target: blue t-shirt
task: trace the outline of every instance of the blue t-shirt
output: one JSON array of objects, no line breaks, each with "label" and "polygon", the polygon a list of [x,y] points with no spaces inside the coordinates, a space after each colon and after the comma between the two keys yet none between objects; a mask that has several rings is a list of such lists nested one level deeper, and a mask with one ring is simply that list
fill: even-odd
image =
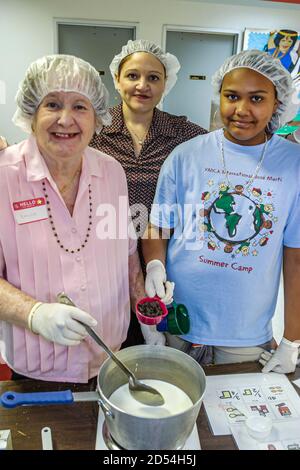
[{"label": "blue t-shirt", "polygon": [[166,269],[168,279],[175,282],[174,300],[187,306],[191,322],[190,333],[181,337],[193,343],[238,347],[259,345],[273,338],[271,320],[275,310],[282,262],[283,246],[300,249],[300,146],[275,135],[268,142],[264,159],[258,173],[251,183],[251,178],[259,164],[264,144],[253,146],[240,146],[224,138],[224,159],[230,185],[229,187],[221,157],[220,142],[222,129],[192,139],[176,147],[167,159],[161,169],[150,219],[153,225],[165,228],[175,228],[168,245]]}]

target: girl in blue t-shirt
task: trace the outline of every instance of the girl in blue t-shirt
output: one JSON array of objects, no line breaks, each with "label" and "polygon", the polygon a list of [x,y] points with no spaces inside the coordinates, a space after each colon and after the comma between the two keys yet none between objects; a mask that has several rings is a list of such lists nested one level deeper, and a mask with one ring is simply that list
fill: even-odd
[{"label": "girl in blue t-shirt", "polygon": [[[281,126],[296,115],[297,105],[291,77],[278,60],[261,51],[247,50],[228,58],[213,77],[213,85],[220,98],[220,111],[224,129],[197,137],[177,147],[167,159],[161,170],[148,229],[148,237],[144,236],[143,251],[147,266],[146,291],[149,296],[171,297],[175,282],[174,299],[188,305],[191,322],[190,332],[183,337],[166,334],[169,346],[184,350],[202,363],[215,362],[239,362],[260,359],[264,366],[263,371],[290,372],[295,369],[300,343],[300,296],[300,202],[299,190],[300,156],[299,147],[273,134]],[[203,239],[208,240],[205,251],[198,257],[186,249],[188,244],[175,236],[178,227],[182,228],[182,218],[178,215],[185,203],[192,202],[195,193],[204,195],[201,201],[206,204],[210,197],[215,199],[208,210],[204,207]],[[271,322],[275,308],[282,258],[284,265],[285,299],[285,324],[284,337],[274,353],[264,351],[271,348],[272,333]],[[261,204],[262,192],[256,181],[273,180],[272,172],[284,178],[286,201],[278,195],[276,207],[269,203]],[[213,172],[220,174],[219,190],[213,191],[213,177],[208,182],[212,189],[204,188],[203,174]],[[262,259],[274,265],[274,274],[255,258],[261,250],[268,250],[268,260],[265,255]],[[150,327],[149,344],[161,344],[161,333]],[[276,208],[281,217],[271,244],[269,238],[273,232],[272,225],[278,222],[273,212]],[[241,263],[251,253],[254,269]],[[238,237],[251,226],[253,232],[251,236]],[[247,200],[248,215],[244,215],[242,202]],[[249,297],[250,283],[255,287],[253,294]],[[222,164],[221,170],[216,169],[218,162]],[[214,258],[219,249],[219,261]],[[237,165],[229,170],[229,156],[231,165]],[[267,197],[267,186],[262,189]],[[178,213],[173,210],[177,203]],[[244,276],[247,271],[248,285]],[[269,229],[268,236],[262,236]],[[271,280],[263,277],[271,275]],[[170,240],[166,235],[169,230]]]}]

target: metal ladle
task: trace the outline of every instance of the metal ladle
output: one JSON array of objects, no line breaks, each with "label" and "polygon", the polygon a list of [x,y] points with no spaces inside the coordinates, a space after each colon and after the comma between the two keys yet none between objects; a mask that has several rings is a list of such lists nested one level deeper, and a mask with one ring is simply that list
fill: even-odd
[{"label": "metal ladle", "polygon": [[[126,374],[129,379],[128,383],[130,392],[133,397],[138,401],[146,405],[151,406],[160,406],[164,404],[164,399],[162,395],[155,389],[147,385],[141,381],[137,379],[133,373],[124,363],[120,361],[117,357],[112,351],[103,341],[94,329],[83,323],[78,320],[76,320],[84,326],[90,336],[94,339],[97,344],[101,346],[110,357],[122,370]],[[60,303],[76,307],[76,306],[73,302],[66,294],[62,292],[57,295],[57,301]]]}]

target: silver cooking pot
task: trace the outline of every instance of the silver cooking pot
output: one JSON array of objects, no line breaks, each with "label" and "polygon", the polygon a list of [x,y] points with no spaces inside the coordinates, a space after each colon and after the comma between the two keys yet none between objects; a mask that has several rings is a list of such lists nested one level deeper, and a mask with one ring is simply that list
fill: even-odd
[{"label": "silver cooking pot", "polygon": [[157,418],[135,416],[117,407],[110,401],[110,397],[114,391],[127,382],[127,378],[117,365],[109,358],[101,366],[98,376],[98,392],[100,396],[99,402],[105,416],[106,425],[111,436],[118,445],[126,450],[159,449],[172,450],[181,449],[192,431],[199,413],[206,386],[206,380],[204,372],[200,365],[188,355],[178,350],[163,346],[139,345],[120,350],[117,355],[135,374],[138,379],[154,379],[168,382],[180,388],[189,396],[193,404],[190,408],[180,414]]}]

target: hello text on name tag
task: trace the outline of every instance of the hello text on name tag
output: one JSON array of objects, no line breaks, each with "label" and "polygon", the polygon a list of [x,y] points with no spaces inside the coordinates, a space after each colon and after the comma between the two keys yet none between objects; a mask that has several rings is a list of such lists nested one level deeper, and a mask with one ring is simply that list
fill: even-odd
[{"label": "hello text on name tag", "polygon": [[21,201],[13,202],[14,215],[15,219],[18,224],[24,224],[38,221],[43,220],[48,218],[47,208],[46,207],[45,198],[42,197],[38,198]]}]

